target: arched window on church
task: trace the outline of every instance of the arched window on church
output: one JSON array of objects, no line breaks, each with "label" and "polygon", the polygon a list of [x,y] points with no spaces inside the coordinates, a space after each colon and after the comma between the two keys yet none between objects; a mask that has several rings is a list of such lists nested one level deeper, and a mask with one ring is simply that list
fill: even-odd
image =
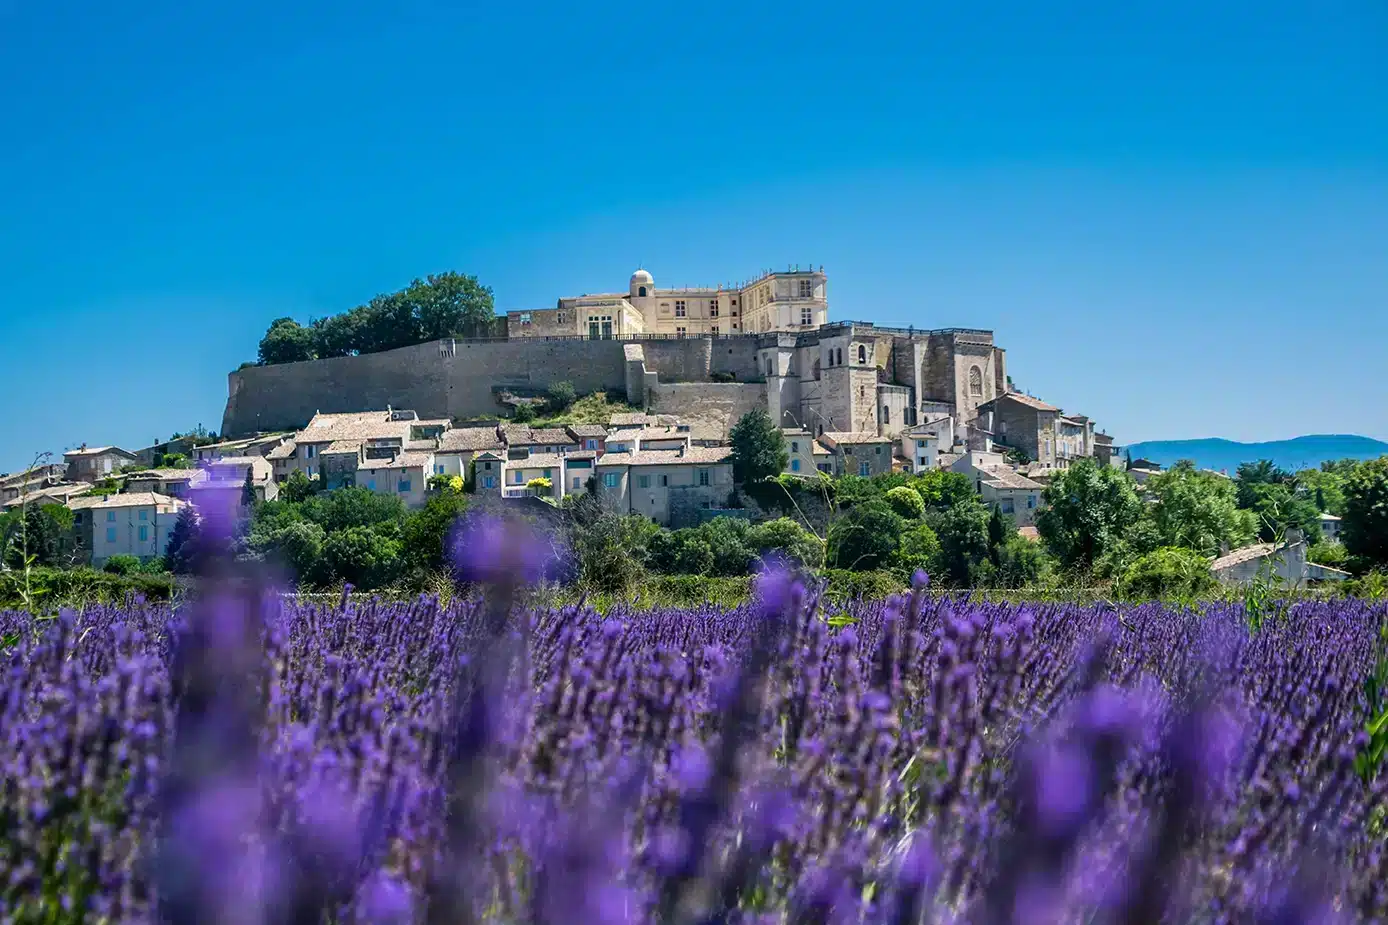
[{"label": "arched window on church", "polygon": [[983,379],[981,369],[976,365],[970,367],[969,374],[969,386],[970,394],[974,396],[982,396],[983,392]]},{"label": "arched window on church", "polygon": [[858,345],[858,362],[864,365],[867,361],[866,345]]},{"label": "arched window on church", "polygon": [[835,365],[843,365],[842,349],[840,348],[836,348],[836,356]]},{"label": "arched window on church", "polygon": [[643,298],[647,296],[647,290],[645,286],[638,287],[638,297]]}]

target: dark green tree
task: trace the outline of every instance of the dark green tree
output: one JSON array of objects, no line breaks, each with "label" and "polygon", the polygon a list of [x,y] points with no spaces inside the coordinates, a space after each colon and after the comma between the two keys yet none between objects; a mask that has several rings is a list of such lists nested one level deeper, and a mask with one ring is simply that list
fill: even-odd
[{"label": "dark green tree", "polygon": [[304,472],[296,469],[292,471],[286,479],[280,486],[277,500],[290,503],[298,503],[306,500],[316,492],[317,488],[316,484],[306,476]]},{"label": "dark green tree", "polygon": [[788,463],[789,455],[782,434],[765,409],[758,408],[744,414],[732,428],[729,435],[732,452],[732,462],[735,481],[739,484],[752,483],[775,477],[783,471]]},{"label": "dark green tree", "polygon": [[192,574],[201,566],[203,559],[200,548],[201,542],[200,529],[196,514],[192,506],[188,505],[180,509],[169,535],[165,553],[165,569],[176,575]]},{"label": "dark green tree", "polygon": [[364,487],[349,487],[315,494],[301,504],[302,513],[307,519],[319,524],[329,535],[353,527],[370,527],[378,524],[397,523],[402,522],[405,512],[404,505],[398,497],[372,491]]},{"label": "dark green tree", "polygon": [[253,508],[256,502],[256,495],[253,477],[253,470],[248,467],[247,473],[242,487],[240,503],[244,508],[248,509]]},{"label": "dark green tree", "polygon": [[333,579],[348,582],[359,588],[368,589],[387,587],[398,576],[401,565],[399,542],[382,533],[365,526],[352,526],[328,534],[323,544],[323,561]]},{"label": "dark green tree", "polygon": [[988,561],[989,550],[988,539],[989,511],[976,497],[972,502],[956,504],[942,511],[933,512],[927,516],[927,522],[935,532],[940,544],[940,558],[938,571],[946,582],[957,587],[967,587],[972,583],[978,567]]},{"label": "dark green tree", "polygon": [[566,381],[561,381],[550,386],[546,393],[546,404],[550,413],[557,414],[566,410],[576,401],[577,394],[572,384]]},{"label": "dark green tree", "polygon": [[1216,474],[1197,470],[1192,462],[1183,460],[1170,469],[1150,478],[1146,486],[1157,501],[1150,511],[1162,545],[1187,548],[1208,556],[1217,555],[1224,546],[1235,550],[1251,542],[1256,532],[1256,520],[1251,512],[1238,509],[1236,487],[1231,480]]},{"label": "dark green tree", "polygon": [[301,326],[291,318],[284,317],[273,321],[259,345],[259,362],[264,365],[270,365],[314,359],[316,355],[313,330]]},{"label": "dark green tree", "polygon": [[898,547],[892,559],[892,565],[908,579],[915,571],[920,570],[930,574],[938,571],[940,566],[941,546],[938,537],[930,526],[924,523],[913,523],[908,525],[901,535]]},{"label": "dark green tree", "polygon": [[973,482],[964,474],[935,468],[913,479],[912,486],[921,496],[929,510],[941,511],[959,504],[972,504],[978,499]]},{"label": "dark green tree", "polygon": [[1143,507],[1131,479],[1126,473],[1110,467],[1100,467],[1087,460],[1080,460],[1067,469],[1055,474],[1043,494],[1045,506],[1036,516],[1036,526],[1048,549],[1065,567],[1088,569],[1102,556],[1120,543],[1124,536],[1143,516]]},{"label": "dark green tree", "polygon": [[1348,553],[1369,567],[1381,567],[1388,564],[1388,456],[1360,463],[1344,481],[1345,504],[1342,525],[1342,539]]},{"label": "dark green tree", "polygon": [[429,498],[424,507],[406,516],[402,530],[402,553],[407,567],[420,570],[437,570],[445,567],[447,544],[450,534],[459,517],[468,509],[468,495],[446,489]]},{"label": "dark green tree", "polygon": [[829,526],[827,560],[831,567],[865,571],[879,568],[888,564],[897,551],[904,524],[901,518],[883,501],[870,501],[856,506],[834,520]]},{"label": "dark green tree", "polygon": [[903,485],[888,490],[884,496],[886,502],[896,514],[906,520],[918,520],[924,515],[926,506],[921,494],[914,489]]},{"label": "dark green tree", "polygon": [[1015,529],[1002,514],[1000,506],[994,505],[989,518],[988,531],[989,559],[996,565],[1001,565],[1001,549]]},{"label": "dark green tree", "polygon": [[820,567],[824,559],[824,542],[799,523],[787,517],[782,517],[752,527],[748,534],[748,543],[760,558],[777,558],[789,563],[812,569]]}]

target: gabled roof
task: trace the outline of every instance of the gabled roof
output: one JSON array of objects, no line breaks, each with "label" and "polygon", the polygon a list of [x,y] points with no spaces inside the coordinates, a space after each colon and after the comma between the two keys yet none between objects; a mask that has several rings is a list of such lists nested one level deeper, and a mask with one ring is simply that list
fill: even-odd
[{"label": "gabled roof", "polygon": [[576,438],[600,438],[605,436],[607,432],[607,428],[601,424],[576,424],[572,425],[568,425],[566,429],[570,435]]},{"label": "gabled roof", "polygon": [[1003,395],[980,404],[980,407],[1004,401],[1011,401],[1038,411],[1053,412],[1059,412],[1060,409],[1038,399],[1020,392],[1008,392]]},{"label": "gabled roof", "polygon": [[135,455],[118,447],[112,446],[102,446],[100,447],[80,448],[76,450],[68,451],[63,454],[65,458],[103,455],[109,453],[114,453],[122,455],[132,459],[136,459]]},{"label": "gabled roof", "polygon": [[447,452],[461,452],[503,448],[502,439],[498,436],[494,427],[464,427],[446,431],[439,440],[439,450]]},{"label": "gabled roof", "polygon": [[390,459],[368,459],[363,463],[359,464],[359,468],[369,470],[383,470],[428,467],[430,464],[431,454],[418,452],[403,452]]},{"label": "gabled roof", "polygon": [[151,492],[136,492],[132,493],[113,494],[103,497],[73,499],[84,503],[71,505],[75,509],[115,509],[131,507],[169,505],[183,505],[182,501],[162,494]]},{"label": "gabled roof", "polygon": [[1251,561],[1268,557],[1289,547],[1280,547],[1275,543],[1258,543],[1238,549],[1214,559],[1211,563],[1210,567],[1212,571],[1221,571]]},{"label": "gabled roof", "polygon": [[297,449],[297,443],[295,439],[290,439],[277,446],[265,455],[266,460],[274,460],[287,459],[293,457]]},{"label": "gabled roof", "polygon": [[598,459],[596,465],[601,467],[614,466],[704,465],[710,465],[730,461],[732,450],[728,446],[714,447],[693,446],[683,450],[644,450],[633,452],[606,453]]},{"label": "gabled roof", "polygon": [[344,440],[336,440],[320,451],[320,455],[359,455],[363,441],[357,440]]},{"label": "gabled roof", "polygon": [[566,429],[559,427],[557,428],[547,428],[533,429],[530,433],[530,439],[523,442],[533,445],[561,445],[574,443],[575,439]]},{"label": "gabled roof", "polygon": [[983,483],[995,488],[1033,490],[1041,490],[1042,486],[1012,470],[1002,467],[980,467]]},{"label": "gabled roof", "polygon": [[189,481],[199,477],[203,470],[195,468],[158,468],[127,473],[126,481],[146,481],[150,480],[169,481]]},{"label": "gabled roof", "polygon": [[881,443],[888,443],[893,442],[891,438],[871,432],[826,432],[821,434],[819,439],[831,445],[857,445]]}]

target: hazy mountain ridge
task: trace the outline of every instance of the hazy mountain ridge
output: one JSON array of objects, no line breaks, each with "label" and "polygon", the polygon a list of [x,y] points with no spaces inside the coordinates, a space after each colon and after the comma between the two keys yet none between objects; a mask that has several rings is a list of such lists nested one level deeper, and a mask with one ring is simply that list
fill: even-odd
[{"label": "hazy mountain ridge", "polygon": [[1360,435],[1305,435],[1285,440],[1246,443],[1217,438],[1141,442],[1130,445],[1129,450],[1133,459],[1146,458],[1167,467],[1182,459],[1194,459],[1200,468],[1226,470],[1232,474],[1240,463],[1268,459],[1280,467],[1291,471],[1318,467],[1322,461],[1347,458],[1368,459],[1388,454],[1388,442]]}]

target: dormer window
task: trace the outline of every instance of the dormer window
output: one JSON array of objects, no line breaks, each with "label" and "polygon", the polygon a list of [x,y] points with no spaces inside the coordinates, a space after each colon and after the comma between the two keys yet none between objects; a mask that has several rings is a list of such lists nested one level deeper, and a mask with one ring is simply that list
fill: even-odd
[{"label": "dormer window", "polygon": [[638,289],[638,297],[645,298],[647,295],[647,288],[644,286],[640,286]]}]

